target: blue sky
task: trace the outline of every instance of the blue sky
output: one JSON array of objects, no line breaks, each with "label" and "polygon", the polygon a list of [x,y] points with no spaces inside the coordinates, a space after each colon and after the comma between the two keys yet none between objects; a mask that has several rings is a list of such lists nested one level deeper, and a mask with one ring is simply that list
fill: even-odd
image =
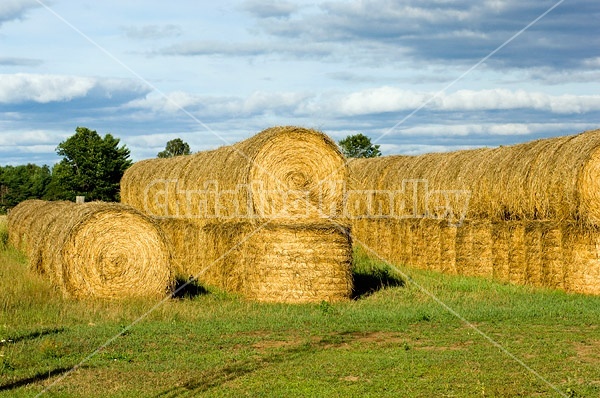
[{"label": "blue sky", "polygon": [[217,2],[125,0],[1,0],[0,5],[0,164],[51,164],[59,160],[54,148],[81,126],[117,136],[131,151],[134,161],[155,156],[169,140],[178,137],[189,143],[194,152],[237,142],[273,125],[298,125],[319,129],[337,140],[362,131],[380,145],[385,154],[410,154],[516,143],[544,137],[572,134],[600,126],[600,1],[493,0],[467,1],[437,0],[221,1]]}]

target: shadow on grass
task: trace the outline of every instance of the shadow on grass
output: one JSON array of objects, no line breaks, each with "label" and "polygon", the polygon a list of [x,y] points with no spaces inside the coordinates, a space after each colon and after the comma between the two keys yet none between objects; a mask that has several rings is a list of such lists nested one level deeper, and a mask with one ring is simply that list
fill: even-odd
[{"label": "shadow on grass", "polygon": [[175,288],[172,297],[179,299],[192,299],[198,296],[209,294],[210,292],[196,280],[192,278],[188,279],[181,278],[177,278],[175,282]]},{"label": "shadow on grass", "polygon": [[368,273],[355,271],[353,274],[353,284],[352,299],[355,300],[362,298],[367,297],[380,290],[391,287],[401,287],[405,286],[405,281],[384,268],[385,269],[375,269]]},{"label": "shadow on grass", "polygon": [[161,393],[155,396],[164,398],[175,397],[192,394],[197,395],[208,391],[213,388],[221,386],[226,383],[262,369],[272,364],[287,361],[299,356],[305,355],[315,350],[315,347],[309,343],[304,343],[285,350],[263,356],[258,356],[239,361],[235,363],[202,372],[200,376],[184,382],[179,386],[172,388]]},{"label": "shadow on grass", "polygon": [[33,332],[12,337],[8,337],[4,339],[0,340],[0,346],[9,344],[13,344],[22,341],[27,340],[31,340],[48,335],[56,334],[64,332],[67,329],[60,327],[62,328],[47,328],[43,329]]},{"label": "shadow on grass", "polygon": [[19,380],[9,383],[0,385],[0,391],[7,391],[11,390],[28,385],[28,384],[35,383],[46,380],[51,378],[71,371],[72,367],[61,367],[48,371],[40,372],[33,376],[23,379]]},{"label": "shadow on grass", "polygon": [[291,342],[291,346],[277,348],[270,352],[257,353],[251,357],[241,360],[235,360],[231,363],[203,371],[196,377],[181,382],[178,386],[170,388],[158,394],[155,398],[173,398],[183,396],[205,396],[212,389],[218,388],[237,379],[261,370],[275,364],[303,360],[308,360],[316,353],[323,350],[336,349],[354,341],[370,342],[377,344],[377,333],[340,332],[327,334],[306,341],[298,340]]}]

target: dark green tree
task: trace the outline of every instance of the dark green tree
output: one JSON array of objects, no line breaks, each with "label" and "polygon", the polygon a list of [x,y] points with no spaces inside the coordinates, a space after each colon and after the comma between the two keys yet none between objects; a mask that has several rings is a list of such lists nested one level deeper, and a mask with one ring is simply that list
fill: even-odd
[{"label": "dark green tree", "polygon": [[379,149],[380,145],[376,145],[372,144],[370,138],[360,133],[359,134],[351,135],[340,141],[339,144],[342,152],[346,157],[357,158],[369,158],[381,156],[381,152]]},{"label": "dark green tree", "polygon": [[50,168],[46,165],[40,166],[33,164],[0,167],[0,213],[4,213],[8,209],[13,207],[20,202],[27,199],[40,199],[45,195],[51,180]]},{"label": "dark green tree", "polygon": [[74,135],[58,145],[57,153],[64,158],[52,168],[52,183],[48,193],[55,199],[63,199],[74,200],[75,196],[82,195],[86,197],[86,201],[94,200],[113,201],[119,201],[119,188],[120,180],[125,171],[132,163],[129,150],[125,145],[119,146],[120,140],[107,133],[103,139],[96,131],[83,127],[77,127]]},{"label": "dark green tree", "polygon": [[168,158],[183,155],[190,155],[190,148],[188,144],[179,138],[177,138],[167,142],[165,150],[158,153],[158,158]]}]

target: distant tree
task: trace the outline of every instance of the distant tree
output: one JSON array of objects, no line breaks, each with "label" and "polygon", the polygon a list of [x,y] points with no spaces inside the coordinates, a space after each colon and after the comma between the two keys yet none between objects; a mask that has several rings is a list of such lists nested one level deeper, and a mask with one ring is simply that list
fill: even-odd
[{"label": "distant tree", "polygon": [[58,145],[57,153],[64,158],[52,168],[52,183],[47,194],[54,199],[63,199],[74,200],[75,196],[82,195],[88,200],[118,201],[120,180],[125,171],[132,163],[129,150],[125,145],[119,146],[120,140],[107,133],[102,139],[96,131],[83,127],[77,127],[74,135]]},{"label": "distant tree", "polygon": [[41,199],[45,194],[51,181],[51,176],[50,169],[47,165],[41,166],[33,164],[0,167],[0,213],[4,213],[8,209],[13,207],[20,202],[27,199]]},{"label": "distant tree", "polygon": [[159,152],[157,156],[160,158],[168,158],[183,155],[190,155],[190,148],[188,144],[180,139],[181,138],[177,138],[167,142],[166,147],[164,151]]},{"label": "distant tree", "polygon": [[360,133],[359,134],[351,135],[340,141],[339,142],[342,152],[346,157],[353,158],[369,158],[381,156],[380,145],[376,145],[372,144],[370,138]]}]

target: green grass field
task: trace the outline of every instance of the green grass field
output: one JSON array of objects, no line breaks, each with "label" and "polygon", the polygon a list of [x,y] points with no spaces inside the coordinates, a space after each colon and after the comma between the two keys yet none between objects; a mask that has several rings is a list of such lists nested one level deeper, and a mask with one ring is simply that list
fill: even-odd
[{"label": "green grass field", "polygon": [[154,301],[67,301],[43,278],[28,271],[25,257],[4,245],[6,229],[0,225],[0,397],[42,396],[55,397],[190,397],[194,396],[355,397],[405,396],[410,397],[596,397],[600,395],[600,298],[508,285],[475,279],[400,268],[405,284],[398,283],[397,274],[387,266],[367,258],[360,250],[356,254],[356,276],[363,293],[380,284],[394,285],[345,303],[298,305],[253,303],[215,290],[182,299],[170,299],[159,305]]}]

